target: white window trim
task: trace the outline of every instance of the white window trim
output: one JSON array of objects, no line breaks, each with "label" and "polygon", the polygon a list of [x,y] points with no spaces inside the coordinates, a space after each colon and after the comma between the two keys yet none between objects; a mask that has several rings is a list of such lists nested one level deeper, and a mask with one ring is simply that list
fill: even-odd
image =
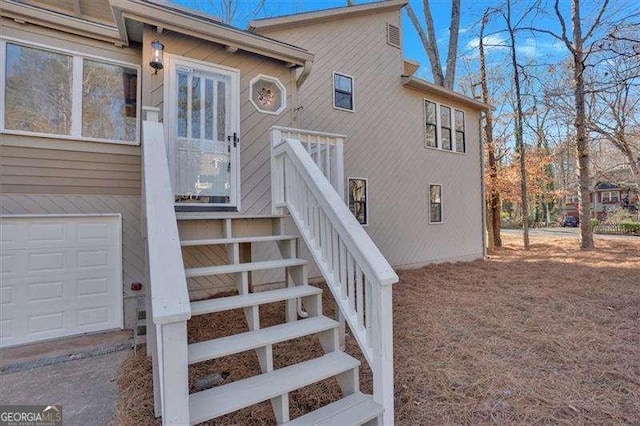
[{"label": "white window trim", "polygon": [[[10,37],[0,36],[0,82],[2,82],[0,89],[0,134],[5,134],[67,140],[94,142],[136,146],[140,144],[141,122],[141,69],[140,65],[116,60],[66,49],[57,48],[42,44]],[[6,43],[16,44],[29,48],[33,48],[71,56],[73,61],[72,102],[72,122],[70,135],[7,129],[5,127],[5,96],[6,86],[5,82],[6,72]],[[137,79],[136,132],[136,141],[117,140],[113,139],[93,138],[82,136],[82,101],[83,59],[93,60],[109,64],[131,68],[136,70]]]},{"label": "white window trim", "polygon": [[[438,225],[444,224],[444,206],[443,185],[439,183],[428,182],[428,195],[427,199],[428,207],[428,216],[429,224]],[[441,220],[437,222],[431,221],[431,200],[430,196],[431,190],[431,186],[440,186],[440,206]]]},{"label": "white window trim", "polygon": [[[466,129],[467,114],[465,110],[440,103],[432,99],[424,98],[423,101],[423,145],[425,149],[435,150],[460,155],[466,155],[468,151],[468,141],[466,137],[467,133]],[[430,102],[436,104],[436,129],[437,147],[434,147],[426,145],[426,102]],[[452,149],[450,150],[442,148],[442,131],[440,110],[441,106],[446,107],[450,109],[451,135],[451,139]],[[456,150],[457,146],[455,135],[455,110],[463,112],[464,116],[465,142],[465,152],[459,152]]]},{"label": "white window trim", "polygon": [[[282,84],[278,78],[262,74],[259,74],[250,81],[249,86],[249,100],[258,111],[262,113],[273,115],[280,115],[286,108],[287,98],[286,91],[286,87]],[[253,99],[253,87],[255,83],[261,79],[269,81],[273,83],[280,89],[282,94],[281,105],[279,109],[275,111],[270,111],[262,109],[262,107],[256,104]]]},{"label": "white window trim", "polygon": [[[365,183],[365,213],[366,223],[360,225],[363,227],[368,227],[370,222],[369,211],[369,192],[368,194],[369,187],[368,182],[368,178],[349,176],[351,177],[347,177],[347,182],[346,189],[347,193],[346,196],[347,206],[349,209],[349,186],[350,180],[363,180]],[[353,216],[353,211],[352,214]]]},{"label": "white window trim", "polygon": [[[342,111],[351,112],[355,112],[355,78],[352,76],[341,72],[333,71],[332,74],[332,98],[333,108]],[[335,92],[336,94],[335,81],[335,75],[346,77],[351,79],[351,89],[352,109],[348,109],[336,106],[336,99]]]}]

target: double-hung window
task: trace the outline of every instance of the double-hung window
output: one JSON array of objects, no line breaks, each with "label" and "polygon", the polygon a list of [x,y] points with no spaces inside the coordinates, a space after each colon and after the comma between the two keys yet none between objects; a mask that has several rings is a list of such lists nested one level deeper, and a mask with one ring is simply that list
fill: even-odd
[{"label": "double-hung window", "polygon": [[354,112],[354,92],[353,77],[335,72],[333,74],[333,81],[334,93],[333,102],[334,108]]},{"label": "double-hung window", "polygon": [[465,114],[462,110],[453,109],[450,107],[425,99],[424,104],[425,147],[426,148],[433,148],[460,153],[466,153]]},{"label": "double-hung window", "polygon": [[466,152],[465,124],[465,119],[464,112],[460,110],[455,110],[455,140],[456,152],[462,153]]},{"label": "double-hung window", "polygon": [[437,148],[438,146],[437,117],[437,105],[433,102],[425,100],[425,146],[428,147]]},{"label": "double-hung window", "polygon": [[2,61],[2,85],[0,97],[3,101],[0,131],[7,133],[34,135],[54,135],[65,138],[133,144],[138,143],[139,128],[138,109],[138,67],[65,51],[30,45],[19,42],[0,40],[0,49],[4,54]]},{"label": "double-hung window", "polygon": [[442,189],[441,185],[437,184],[429,184],[429,223],[443,223],[442,210]]},{"label": "double-hung window", "polygon": [[441,131],[442,143],[442,149],[452,151],[452,140],[451,117],[451,108],[441,105],[440,108]]}]

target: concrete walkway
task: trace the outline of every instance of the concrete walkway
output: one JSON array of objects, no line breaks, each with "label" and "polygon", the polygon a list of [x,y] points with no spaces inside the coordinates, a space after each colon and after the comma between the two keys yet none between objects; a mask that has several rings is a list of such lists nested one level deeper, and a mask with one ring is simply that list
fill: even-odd
[{"label": "concrete walkway", "polygon": [[0,375],[0,401],[4,404],[54,405],[60,403],[63,407],[63,425],[108,425],[114,413],[116,406],[117,376],[119,368],[124,359],[130,354],[131,350],[122,350],[101,355]]}]

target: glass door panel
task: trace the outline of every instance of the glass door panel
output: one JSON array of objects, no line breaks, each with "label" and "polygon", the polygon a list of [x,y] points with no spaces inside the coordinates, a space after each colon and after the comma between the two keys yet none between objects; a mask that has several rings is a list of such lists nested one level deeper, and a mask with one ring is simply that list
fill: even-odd
[{"label": "glass door panel", "polygon": [[232,127],[235,120],[231,120],[231,76],[221,73],[178,67],[175,74],[175,123],[172,141],[172,184],[175,196],[175,202],[180,205],[236,206],[236,183],[235,174],[236,144]]}]

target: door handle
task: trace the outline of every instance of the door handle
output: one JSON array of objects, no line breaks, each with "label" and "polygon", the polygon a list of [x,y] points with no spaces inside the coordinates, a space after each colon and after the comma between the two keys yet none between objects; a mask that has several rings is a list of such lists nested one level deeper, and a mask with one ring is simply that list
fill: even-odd
[{"label": "door handle", "polygon": [[227,139],[229,143],[233,142],[234,149],[236,147],[237,147],[240,141],[236,132],[235,131],[231,137],[231,135],[227,136]]}]

